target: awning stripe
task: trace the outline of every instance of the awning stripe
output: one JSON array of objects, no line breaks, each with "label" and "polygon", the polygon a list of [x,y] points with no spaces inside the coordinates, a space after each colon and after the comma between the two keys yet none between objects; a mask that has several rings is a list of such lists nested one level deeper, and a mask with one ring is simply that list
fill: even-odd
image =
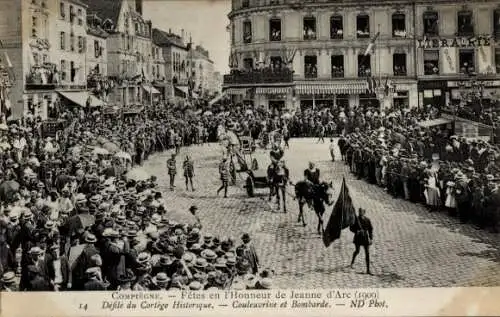
[{"label": "awning stripe", "polygon": [[362,82],[357,82],[355,83],[342,83],[320,84],[297,84],[296,89],[297,93],[302,94],[308,94],[312,95],[321,94],[356,94],[365,93],[367,89],[366,83]]},{"label": "awning stripe", "polygon": [[143,89],[147,91],[149,93],[153,92],[151,93],[155,94],[160,94],[160,90],[159,92],[155,87],[146,85],[142,85]]},{"label": "awning stripe", "polygon": [[86,107],[88,103],[90,107],[99,107],[105,105],[105,103],[101,100],[92,95],[90,95],[88,91],[70,92],[63,91],[59,91],[60,96],[61,95],[72,102],[82,107]]},{"label": "awning stripe", "polygon": [[248,88],[229,88],[223,92],[227,93],[225,94],[232,95],[246,95],[248,90]]},{"label": "awning stripe", "polygon": [[286,94],[292,91],[290,87],[259,87],[256,89],[256,93],[259,94]]}]

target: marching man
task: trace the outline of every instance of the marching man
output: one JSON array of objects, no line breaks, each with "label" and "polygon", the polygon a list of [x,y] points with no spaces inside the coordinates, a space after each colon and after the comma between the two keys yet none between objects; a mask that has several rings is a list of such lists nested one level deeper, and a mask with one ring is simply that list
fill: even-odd
[{"label": "marching man", "polygon": [[173,191],[175,187],[174,183],[175,181],[175,176],[177,173],[177,169],[175,157],[177,155],[173,154],[172,154],[170,159],[167,162],[167,167],[170,180],[170,190]]}]

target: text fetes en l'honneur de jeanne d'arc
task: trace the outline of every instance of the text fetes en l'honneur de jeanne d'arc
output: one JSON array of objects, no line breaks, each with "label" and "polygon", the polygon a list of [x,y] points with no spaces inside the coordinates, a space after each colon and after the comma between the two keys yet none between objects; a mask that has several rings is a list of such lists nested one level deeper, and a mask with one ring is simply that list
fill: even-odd
[{"label": "text fetes en l'honneur de jeanne d'arc", "polygon": [[[236,309],[254,308],[258,309],[275,308],[329,308],[335,306],[348,306],[352,308],[387,308],[386,302],[379,299],[378,292],[364,291],[349,291],[349,292],[333,290],[321,292],[309,291],[304,292],[296,291],[277,291],[273,292],[267,291],[256,292],[234,291],[227,291],[215,293],[206,293],[186,291],[182,291],[178,293],[170,293],[171,296],[176,296],[167,302],[163,301],[162,294],[156,293],[132,293],[112,292],[112,301],[103,301],[101,309],[112,311],[126,309],[150,309],[162,311],[170,309],[180,309],[209,310],[221,307],[230,307]],[[211,302],[193,302],[197,300],[209,301]],[[230,305],[225,301],[231,301]]]}]

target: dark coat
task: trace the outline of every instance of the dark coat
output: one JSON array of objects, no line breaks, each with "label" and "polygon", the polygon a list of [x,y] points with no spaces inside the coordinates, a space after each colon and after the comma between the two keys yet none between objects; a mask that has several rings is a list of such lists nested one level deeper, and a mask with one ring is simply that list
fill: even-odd
[{"label": "dark coat", "polygon": [[[50,281],[55,279],[55,269],[53,263],[55,257],[51,254],[46,254],[43,265],[43,271],[42,273],[46,279]],[[61,268],[62,280],[61,285],[65,288],[70,281],[71,283],[71,276],[69,264],[68,260],[65,255],[60,256]]]},{"label": "dark coat", "polygon": [[106,286],[102,281],[96,280],[90,280],[86,282],[83,287],[84,291],[102,291],[106,290]]}]

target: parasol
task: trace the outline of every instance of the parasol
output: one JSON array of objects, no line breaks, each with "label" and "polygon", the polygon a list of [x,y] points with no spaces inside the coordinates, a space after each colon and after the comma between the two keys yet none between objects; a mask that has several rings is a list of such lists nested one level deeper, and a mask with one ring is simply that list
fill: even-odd
[{"label": "parasol", "polygon": [[207,116],[211,116],[214,114],[210,111],[207,111],[202,115]]},{"label": "parasol", "polygon": [[284,119],[289,119],[293,116],[291,114],[287,112],[288,113],[285,113],[280,117]]},{"label": "parasol", "polygon": [[7,181],[4,181],[4,182],[0,184],[0,201],[11,201],[16,193],[19,191],[20,186],[18,182],[11,180]]},{"label": "parasol", "polygon": [[253,111],[250,109],[249,109],[245,111],[245,114],[248,115],[253,115]]},{"label": "parasol", "polygon": [[123,159],[130,161],[132,160],[131,155],[128,153],[122,151],[117,153],[116,152],[115,157]]},{"label": "parasol", "polygon": [[8,130],[8,126],[6,124],[2,123],[1,125],[0,123],[0,130]]},{"label": "parasol", "polygon": [[126,176],[129,179],[137,181],[148,180],[150,177],[150,175],[143,170],[141,169],[134,169],[127,173]]}]

